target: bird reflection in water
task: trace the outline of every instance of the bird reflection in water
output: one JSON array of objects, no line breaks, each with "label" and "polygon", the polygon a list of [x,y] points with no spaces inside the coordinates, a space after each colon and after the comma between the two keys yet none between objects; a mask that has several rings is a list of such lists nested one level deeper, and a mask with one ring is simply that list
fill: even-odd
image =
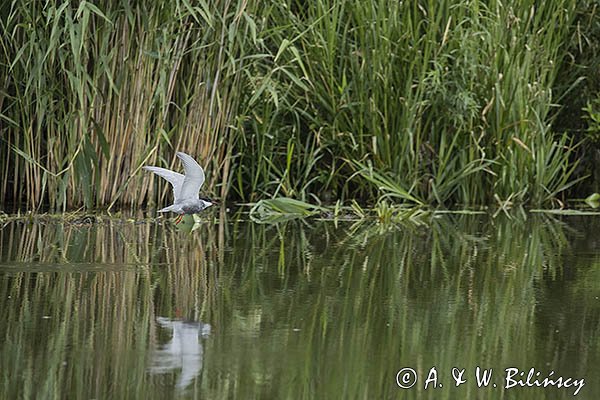
[{"label": "bird reflection in water", "polygon": [[157,323],[163,328],[172,330],[172,335],[171,340],[167,343],[158,347],[153,355],[150,370],[151,374],[164,374],[181,368],[181,372],[176,383],[176,387],[181,390],[186,388],[201,371],[203,364],[203,347],[200,339],[210,336],[211,326],[201,322],[177,320],[161,317],[157,317]]}]

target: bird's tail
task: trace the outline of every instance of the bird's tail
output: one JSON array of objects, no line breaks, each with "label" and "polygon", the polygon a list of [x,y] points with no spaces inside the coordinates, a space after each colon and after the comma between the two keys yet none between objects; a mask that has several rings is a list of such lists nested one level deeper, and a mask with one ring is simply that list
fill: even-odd
[{"label": "bird's tail", "polygon": [[176,206],[172,205],[165,208],[159,210],[156,212],[162,213],[166,212],[170,212],[175,211],[175,207]]}]

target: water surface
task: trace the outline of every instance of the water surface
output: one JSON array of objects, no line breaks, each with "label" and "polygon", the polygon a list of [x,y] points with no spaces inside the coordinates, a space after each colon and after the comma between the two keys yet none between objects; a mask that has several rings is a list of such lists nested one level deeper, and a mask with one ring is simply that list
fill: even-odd
[{"label": "water surface", "polygon": [[[600,218],[530,216],[517,218],[449,215],[432,219],[429,226],[382,226],[374,222],[291,221],[268,225],[219,219],[206,215],[194,231],[179,230],[172,224],[112,220],[88,225],[42,220],[7,222],[0,231],[0,398],[157,399],[173,398],[248,399],[572,399],[578,382],[585,381],[575,398],[600,399],[600,272]],[[545,388],[512,386],[507,373],[524,383],[532,367],[532,381],[561,377],[570,387],[549,386]],[[477,387],[476,368],[492,370],[490,382]],[[405,390],[398,385],[410,386],[412,370],[418,376],[415,385]]]}]

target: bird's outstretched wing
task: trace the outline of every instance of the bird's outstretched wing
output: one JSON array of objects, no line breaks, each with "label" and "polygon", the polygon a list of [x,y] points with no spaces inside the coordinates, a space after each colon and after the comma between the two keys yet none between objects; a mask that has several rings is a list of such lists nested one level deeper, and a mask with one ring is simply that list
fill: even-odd
[{"label": "bird's outstretched wing", "polygon": [[173,187],[174,203],[181,197],[182,188],[184,184],[185,176],[179,173],[163,168],[152,166],[144,166],[143,169],[150,171],[160,176],[168,181]]},{"label": "bird's outstretched wing", "polygon": [[190,156],[182,152],[177,152],[177,155],[183,164],[185,172],[185,178],[182,184],[179,196],[180,200],[198,199],[198,193],[205,180],[205,175],[201,166]]}]

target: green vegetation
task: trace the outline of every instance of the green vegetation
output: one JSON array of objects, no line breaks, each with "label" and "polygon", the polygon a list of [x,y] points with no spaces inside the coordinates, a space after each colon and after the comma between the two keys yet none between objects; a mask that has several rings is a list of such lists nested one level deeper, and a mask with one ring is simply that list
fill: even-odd
[{"label": "green vegetation", "polygon": [[[177,149],[194,154],[207,169],[209,194],[230,200],[249,202],[284,196],[315,204],[355,200],[372,204],[385,200],[411,205],[461,205],[511,203],[550,206],[570,187],[592,173],[584,167],[577,170],[581,139],[587,147],[592,141],[573,134],[566,118],[555,124],[560,107],[588,84],[591,71],[573,60],[583,60],[590,68],[599,59],[575,57],[574,52],[587,50],[598,28],[598,12],[593,1],[559,0],[554,2],[479,0],[404,1],[380,0],[248,2],[244,0],[123,2],[15,1],[0,4],[0,174],[1,206],[13,203],[35,209],[46,205],[55,210],[164,203],[170,194],[164,183],[139,170],[145,163],[177,168],[173,155]],[[597,137],[598,92],[586,91],[573,124],[583,124],[591,137]]]}]

